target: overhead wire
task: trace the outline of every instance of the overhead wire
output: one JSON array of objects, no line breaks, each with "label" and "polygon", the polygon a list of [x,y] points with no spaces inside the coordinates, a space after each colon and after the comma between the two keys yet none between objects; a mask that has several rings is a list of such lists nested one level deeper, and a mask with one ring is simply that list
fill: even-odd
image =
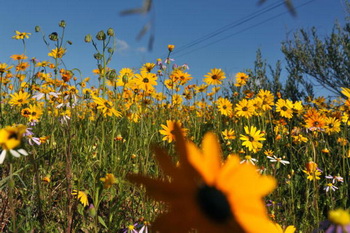
[{"label": "overhead wire", "polygon": [[233,22],[217,29],[216,30],[205,35],[195,40],[177,48],[173,53],[174,54],[178,53],[184,50],[192,47],[204,41],[208,40],[221,34],[233,28],[237,27],[254,19],[258,17],[283,5],[283,1],[279,1],[281,2],[276,2],[256,11],[251,14]]},{"label": "overhead wire", "polygon": [[[178,58],[189,54],[202,49],[208,47],[221,41],[227,39],[231,37],[242,33],[256,27],[261,25],[272,20],[288,13],[289,13],[289,11],[285,11],[283,12],[278,14],[266,19],[266,20],[260,22],[250,26],[237,32],[233,33],[221,38],[211,42],[205,45],[195,49],[191,50],[190,51],[180,55],[174,55],[174,57]],[[309,1],[304,3],[296,6],[295,9],[297,9],[309,4],[316,0],[311,0]]]}]

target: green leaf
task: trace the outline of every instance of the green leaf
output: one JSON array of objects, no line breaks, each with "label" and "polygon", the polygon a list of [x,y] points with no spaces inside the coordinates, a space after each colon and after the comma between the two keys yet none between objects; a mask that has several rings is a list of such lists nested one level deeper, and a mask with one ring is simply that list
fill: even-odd
[{"label": "green leaf", "polygon": [[104,221],[101,216],[98,216],[98,220],[100,224],[104,226],[106,229],[107,227],[107,226],[105,222]]}]

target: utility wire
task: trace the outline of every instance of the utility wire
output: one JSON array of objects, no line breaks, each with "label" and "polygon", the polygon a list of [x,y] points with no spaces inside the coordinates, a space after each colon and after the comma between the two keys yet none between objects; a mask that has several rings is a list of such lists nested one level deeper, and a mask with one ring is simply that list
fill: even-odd
[{"label": "utility wire", "polygon": [[[279,17],[288,13],[289,13],[289,11],[285,11],[281,13],[280,13],[265,20],[259,23],[253,25],[249,27],[221,38],[214,41],[198,48],[189,51],[189,52],[176,56],[176,58],[178,58],[189,54],[194,52],[212,45],[221,41],[227,39],[231,37],[242,33],[256,27],[261,25],[267,22]],[[316,0],[311,0],[295,7],[295,9],[297,9],[309,4]]]},{"label": "utility wire", "polygon": [[245,17],[241,19],[235,21],[218,29],[199,38],[189,43],[179,47],[172,53],[175,54],[192,47],[202,42],[212,38],[221,34],[231,29],[241,25],[254,19],[261,15],[273,10],[280,6],[284,4],[282,0],[281,2],[278,2],[271,4],[264,8],[254,12],[252,14]]}]

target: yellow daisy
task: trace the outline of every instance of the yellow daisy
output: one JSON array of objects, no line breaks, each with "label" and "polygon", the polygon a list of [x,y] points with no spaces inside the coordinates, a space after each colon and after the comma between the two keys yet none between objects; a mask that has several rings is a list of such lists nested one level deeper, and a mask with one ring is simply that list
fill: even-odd
[{"label": "yellow daisy", "polygon": [[203,76],[206,77],[203,81],[207,84],[210,85],[219,85],[223,82],[220,80],[226,79],[225,74],[221,69],[213,68],[215,69],[211,69],[211,71],[206,75]]},{"label": "yellow daisy", "polygon": [[241,135],[240,139],[243,141],[242,145],[248,148],[248,150],[253,152],[255,153],[262,148],[263,144],[259,141],[267,140],[263,137],[264,135],[264,134],[254,126],[249,127],[247,126],[244,127],[245,133],[248,135],[241,134]]},{"label": "yellow daisy", "polygon": [[176,167],[172,162],[172,158],[159,148],[155,149],[157,159],[161,168],[170,179],[154,179],[140,175],[130,175],[128,179],[137,184],[142,184],[147,188],[147,193],[157,200],[168,204],[168,209],[166,213],[158,217],[152,225],[155,231],[175,233],[181,232],[186,233],[195,228],[199,233],[208,232],[232,232],[241,233],[245,232],[254,233],[266,232],[273,233],[278,232],[275,226],[268,217],[263,198],[275,188],[276,182],[272,177],[262,176],[258,173],[256,167],[248,163],[240,164],[239,156],[232,156],[223,163],[220,147],[217,137],[211,133],[206,134],[202,142],[202,150],[193,143],[185,140],[178,126],[175,126],[174,132],[176,136],[176,150],[179,156],[179,162],[180,166]]}]

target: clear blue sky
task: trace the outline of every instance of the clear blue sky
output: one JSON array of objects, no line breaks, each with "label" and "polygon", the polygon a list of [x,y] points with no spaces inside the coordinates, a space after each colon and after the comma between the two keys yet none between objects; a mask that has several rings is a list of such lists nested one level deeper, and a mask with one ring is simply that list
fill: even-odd
[{"label": "clear blue sky", "polygon": [[[118,50],[109,66],[118,70],[124,67],[139,68],[144,62],[153,62],[160,57],[164,57],[167,53],[167,45],[173,43],[176,47],[174,51],[200,38],[225,26],[251,16],[258,11],[280,1],[276,0],[268,0],[261,6],[257,5],[258,0],[154,0],[154,7],[151,14],[141,15],[119,16],[122,10],[138,7],[142,5],[142,0],[127,1],[123,0],[63,0],[59,1],[47,0],[22,0],[10,1],[2,1],[1,7],[0,42],[0,62],[10,62],[9,55],[23,53],[22,42],[11,39],[15,30],[33,33],[27,42],[27,55],[42,60],[48,59],[47,54],[48,50],[41,39],[41,34],[34,32],[34,27],[38,24],[47,35],[54,31],[61,32],[57,22],[63,19],[67,22],[66,39],[71,40],[74,44],[68,47],[68,52],[64,59],[68,69],[78,68],[82,70],[84,77],[94,77],[90,70],[95,69],[94,50],[92,45],[83,42],[84,36],[89,33],[94,35],[100,30],[105,30],[111,27],[115,30],[118,40]],[[235,73],[243,71],[253,66],[257,49],[261,48],[264,58],[273,65],[279,59],[283,59],[283,55],[280,51],[280,43],[299,28],[306,28],[317,27],[320,36],[330,34],[336,19],[343,25],[346,13],[344,0],[315,0],[310,3],[297,9],[297,17],[292,17],[283,5],[228,30],[208,40],[174,54],[175,62],[180,65],[184,63],[188,64],[190,68],[189,73],[199,81],[212,68],[221,68],[226,71],[228,78],[233,77]],[[146,50],[149,33],[140,42],[135,39],[140,29],[154,15],[154,28],[155,36],[154,49],[150,52]],[[308,1],[304,0],[292,0],[296,7]],[[284,12],[282,16],[272,18]],[[271,18],[273,19],[265,23],[261,23]],[[208,43],[213,43],[209,46],[205,47]]]}]

